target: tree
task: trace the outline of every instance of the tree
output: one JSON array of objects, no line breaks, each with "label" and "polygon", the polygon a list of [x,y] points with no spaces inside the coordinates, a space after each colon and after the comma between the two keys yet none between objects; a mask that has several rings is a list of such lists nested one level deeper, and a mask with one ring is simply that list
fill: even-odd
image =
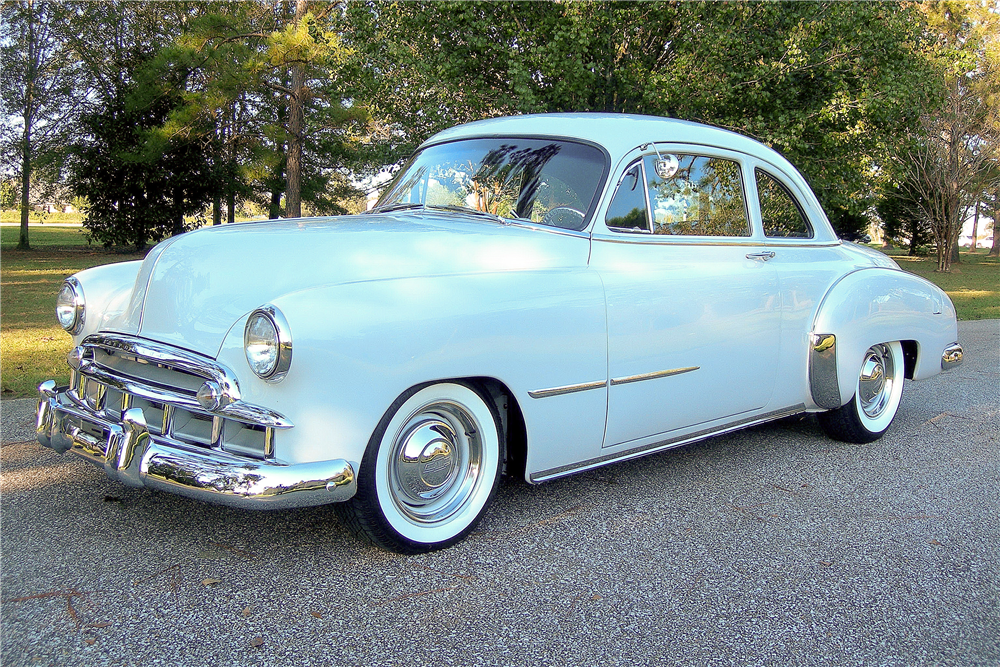
[{"label": "tree", "polygon": [[0,14],[0,113],[4,120],[3,137],[4,153],[18,163],[21,187],[19,249],[29,249],[29,192],[39,174],[47,170],[50,181],[58,178],[59,161],[67,130],[79,106],[81,95],[78,85],[80,66],[57,30],[66,17],[65,7],[59,3],[34,0],[24,0],[20,2],[4,2]]},{"label": "tree", "polygon": [[905,185],[897,184],[884,189],[879,200],[876,204],[876,210],[882,223],[883,234],[887,244],[891,242],[899,243],[903,238],[908,239],[909,255],[913,256],[917,254],[917,248],[926,243],[930,234],[930,229],[920,207],[919,196]]},{"label": "tree", "polygon": [[896,135],[915,126],[929,69],[913,46],[922,40],[920,16],[909,6],[893,3],[606,3],[368,3],[348,4],[350,43],[364,54],[371,109],[378,123],[375,133],[388,160],[397,160],[430,134],[454,123],[504,114],[557,111],[611,111],[672,116],[718,125],[746,133],[781,151],[805,173],[827,210],[844,212],[835,222],[855,220],[872,206],[877,171]]},{"label": "tree", "polygon": [[74,194],[89,201],[84,224],[95,238],[106,245],[131,245],[140,250],[147,242],[184,229],[184,216],[200,212],[218,186],[218,171],[206,159],[212,148],[204,144],[202,134],[157,139],[153,132],[180,103],[176,79],[150,92],[143,87],[138,75],[164,43],[171,41],[189,16],[187,3],[81,3],[70,5],[65,27],[66,41],[82,61],[80,75],[89,89],[87,113],[82,114],[78,139],[70,146],[69,181]]},{"label": "tree", "polygon": [[983,178],[996,158],[1000,127],[991,121],[991,103],[980,83],[984,78],[984,46],[997,39],[998,22],[986,5],[962,2],[927,2],[922,5],[930,29],[937,38],[929,55],[937,67],[937,85],[943,94],[943,103],[924,111],[910,148],[897,157],[897,166],[908,188],[917,194],[922,215],[928,220],[936,245],[938,271],[949,272],[957,254],[958,239],[968,212],[978,200],[983,190]]},{"label": "tree", "polygon": [[70,180],[75,195],[87,197],[85,226],[93,237],[106,246],[129,245],[141,252],[149,240],[157,241],[167,236],[185,231],[184,217],[201,212],[217,187],[217,172],[206,159],[207,153],[197,141],[175,138],[150,155],[147,145],[149,131],[163,123],[174,102],[169,98],[158,98],[157,104],[135,107],[126,88],[119,97],[108,101],[98,110],[84,116],[81,123],[89,139],[76,145]]},{"label": "tree", "polygon": [[333,167],[342,166],[352,156],[353,127],[367,117],[360,106],[347,101],[344,69],[350,54],[340,39],[341,17],[339,4],[297,2],[232,3],[196,6],[180,34],[156,56],[144,76],[149,92],[181,80],[182,101],[159,131],[160,136],[189,135],[211,126],[222,152],[212,158],[222,168],[232,216],[235,194],[258,197],[269,209],[271,218],[282,214],[280,203],[284,194],[286,216],[301,215],[301,202],[308,201],[315,210],[341,211],[335,199],[350,188],[347,179]]}]

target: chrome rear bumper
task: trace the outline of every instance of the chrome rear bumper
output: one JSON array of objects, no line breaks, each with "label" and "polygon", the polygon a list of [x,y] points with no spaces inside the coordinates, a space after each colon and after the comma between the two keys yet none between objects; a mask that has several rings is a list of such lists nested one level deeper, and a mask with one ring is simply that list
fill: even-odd
[{"label": "chrome rear bumper", "polygon": [[950,370],[962,364],[964,352],[962,346],[957,343],[955,343],[946,348],[942,353],[941,370]]},{"label": "chrome rear bumper", "polygon": [[356,493],[355,471],[348,461],[341,459],[293,465],[286,465],[199,448],[163,438],[148,431],[142,408],[125,410],[120,421],[96,414],[85,405],[75,402],[65,388],[57,389],[53,381],[40,385],[36,432],[39,443],[60,453],[70,452],[104,469],[110,477],[130,486],[153,488],[212,503],[254,509],[274,509],[312,506],[348,500]]}]

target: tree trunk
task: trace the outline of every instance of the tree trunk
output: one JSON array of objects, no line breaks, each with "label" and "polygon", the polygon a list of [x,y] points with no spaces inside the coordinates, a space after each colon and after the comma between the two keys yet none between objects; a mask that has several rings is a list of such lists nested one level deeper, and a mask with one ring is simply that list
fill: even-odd
[{"label": "tree trunk", "polygon": [[228,198],[227,202],[228,210],[228,223],[231,224],[235,223],[235,188],[230,187],[228,193]]},{"label": "tree trunk", "polygon": [[23,149],[22,172],[22,181],[20,211],[21,215],[20,220],[20,227],[19,242],[17,248],[21,250],[30,250],[28,227],[29,219],[29,199],[31,168],[30,148],[28,138],[29,135],[26,123]]},{"label": "tree trunk", "polygon": [[977,200],[975,208],[971,239],[970,251],[976,251],[978,244],[978,230],[980,214],[980,202]]},{"label": "tree trunk", "polygon": [[995,194],[994,201],[998,203],[994,205],[992,214],[993,218],[992,226],[993,240],[992,247],[988,254],[991,257],[1000,257],[1000,225],[998,225],[1000,216],[1000,193],[999,189]]},{"label": "tree trunk", "polygon": [[[301,62],[292,67],[291,78],[291,92],[289,99],[288,142],[286,176],[286,218],[301,218],[301,169],[304,119],[303,110],[305,92],[305,66]],[[297,27],[306,13],[307,4],[306,0],[297,0],[294,24]]]},{"label": "tree trunk", "polygon": [[213,226],[217,225],[221,225],[221,196],[216,192],[213,199]]},{"label": "tree trunk", "polygon": [[28,26],[28,42],[26,87],[23,113],[24,129],[22,135],[22,178],[21,211],[19,240],[17,248],[21,250],[29,250],[29,199],[32,163],[31,147],[31,130],[34,120],[34,85],[37,74],[35,57],[38,46],[35,39],[33,0],[28,0],[27,5],[29,15]]}]

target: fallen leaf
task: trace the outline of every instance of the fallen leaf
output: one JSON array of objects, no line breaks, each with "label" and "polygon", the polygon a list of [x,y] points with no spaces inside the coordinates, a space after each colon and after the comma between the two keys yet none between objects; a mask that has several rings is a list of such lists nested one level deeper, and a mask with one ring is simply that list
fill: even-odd
[{"label": "fallen leaf", "polygon": [[310,612],[312,616],[318,619],[322,619],[323,618],[323,614],[319,612],[315,611],[311,611],[313,612]]},{"label": "fallen leaf", "polygon": [[601,595],[596,594],[591,597],[592,602],[593,601],[599,600],[603,599]]},{"label": "fallen leaf", "polygon": [[245,618],[250,616],[252,612],[251,607],[248,606],[243,609],[242,614]]},{"label": "fallen leaf", "polygon": [[254,647],[258,647],[262,646],[264,642],[263,637],[256,637],[251,641],[251,645]]},{"label": "fallen leaf", "polygon": [[935,539],[933,540],[928,541],[928,544],[936,546],[943,546],[943,544],[937,540]]},{"label": "fallen leaf", "polygon": [[203,586],[213,586],[218,584],[222,582],[222,580],[214,578],[207,578],[201,582]]},{"label": "fallen leaf", "polygon": [[96,639],[90,638],[88,638],[84,640],[87,645],[93,645],[96,643]]},{"label": "fallen leaf", "polygon": [[832,562],[824,561],[820,561],[819,564],[825,567],[829,567],[833,565],[833,563]]}]

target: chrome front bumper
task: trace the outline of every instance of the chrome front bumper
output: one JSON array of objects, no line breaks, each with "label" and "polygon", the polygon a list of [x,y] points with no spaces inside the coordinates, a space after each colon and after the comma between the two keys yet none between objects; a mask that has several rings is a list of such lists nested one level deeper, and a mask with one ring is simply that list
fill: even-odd
[{"label": "chrome front bumper", "polygon": [[96,414],[64,388],[56,388],[55,383],[49,380],[40,386],[36,433],[39,443],[60,453],[70,452],[104,469],[110,477],[130,486],[157,489],[212,503],[254,509],[275,509],[312,506],[348,500],[357,490],[354,468],[348,461],[340,459],[304,464],[286,465],[205,449],[166,439],[149,431],[141,407],[125,410],[120,421]]}]

